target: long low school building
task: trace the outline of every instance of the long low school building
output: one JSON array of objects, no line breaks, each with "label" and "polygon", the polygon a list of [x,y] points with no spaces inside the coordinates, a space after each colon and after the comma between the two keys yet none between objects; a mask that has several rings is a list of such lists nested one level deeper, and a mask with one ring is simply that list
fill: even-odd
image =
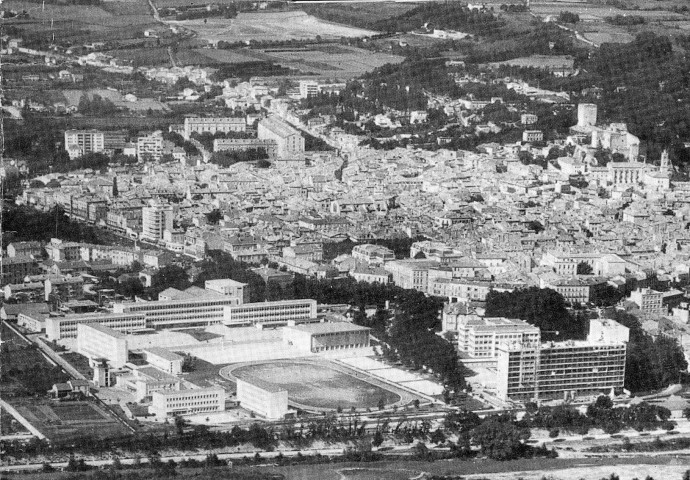
[{"label": "long low school building", "polygon": [[239,302],[237,298],[222,296],[218,298],[208,298],[173,300],[126,303],[116,303],[113,307],[114,311],[120,313],[132,313],[144,315],[147,327],[155,329],[203,327],[223,323],[227,314],[226,307],[236,306]]},{"label": "long low school building", "polygon": [[307,352],[316,353],[327,351],[370,347],[370,328],[344,322],[331,322],[329,323],[318,323],[290,326],[283,329],[283,341]]},{"label": "long low school building", "polygon": [[282,301],[250,303],[226,309],[226,316],[223,323],[228,326],[243,325],[285,325],[289,322],[311,321],[317,319],[317,301],[309,299],[302,300],[288,300]]},{"label": "long low school building", "polygon": [[83,324],[99,324],[124,333],[130,333],[146,329],[146,319],[144,315],[136,313],[89,313],[85,314],[76,314],[61,316],[50,316],[45,319],[46,336],[49,340],[54,341],[66,338],[77,338],[78,325]]},{"label": "long low school building", "polygon": [[200,389],[194,389],[174,391],[158,391],[152,393],[152,403],[150,407],[150,413],[155,414],[156,418],[161,419],[170,418],[177,415],[187,415],[205,413],[221,412],[225,410],[225,391],[221,388],[202,388]]}]

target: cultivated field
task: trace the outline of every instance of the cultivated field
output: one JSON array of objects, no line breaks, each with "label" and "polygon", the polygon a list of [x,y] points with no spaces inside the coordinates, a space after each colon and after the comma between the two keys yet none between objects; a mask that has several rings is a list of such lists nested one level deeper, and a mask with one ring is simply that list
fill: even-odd
[{"label": "cultivated field", "polygon": [[149,108],[153,110],[169,110],[166,105],[156,100],[144,98],[139,98],[134,102],[127,101],[119,92],[106,89],[93,89],[89,90],[64,90],[63,93],[68,106],[78,106],[81,98],[85,94],[92,98],[95,95],[99,95],[104,99],[110,100],[117,107],[135,111],[147,111]]},{"label": "cultivated field", "polygon": [[57,403],[49,401],[27,400],[12,404],[31,424],[52,441],[66,441],[72,438],[87,436],[102,438],[125,435],[130,433],[107,412],[92,402],[75,402]]},{"label": "cultivated field", "polygon": [[210,59],[218,63],[235,64],[260,61],[271,62],[290,69],[296,70],[304,74],[316,75],[329,78],[338,78],[345,79],[357,76],[389,63],[395,64],[403,61],[403,57],[384,53],[373,52],[353,47],[336,44],[321,44],[294,48],[218,50],[212,49],[196,49],[197,57],[192,56],[186,64],[193,65],[206,64],[205,59]]},{"label": "cultivated field", "polygon": [[102,7],[86,5],[63,5],[43,4],[36,2],[27,2],[15,0],[8,0],[3,3],[3,8],[15,10],[26,10],[29,14],[29,19],[7,20],[3,23],[10,25],[16,25],[30,35],[55,35],[56,41],[66,40],[74,42],[84,42],[109,41],[126,38],[143,38],[143,31],[147,28],[157,25],[150,14],[146,0],[134,0],[130,2],[109,2]]},{"label": "cultivated field", "polygon": [[176,22],[169,23],[181,25],[196,32],[200,38],[215,44],[220,41],[225,41],[230,43],[242,41],[275,41],[295,39],[314,39],[318,37],[326,39],[338,39],[342,37],[360,37],[373,35],[377,32],[327,22],[300,11],[286,11],[288,12],[254,13],[240,13],[236,18],[230,19],[214,18]]},{"label": "cultivated field", "polygon": [[320,409],[335,409],[339,407],[344,409],[357,408],[376,408],[381,398],[388,405],[401,401],[401,396],[385,389],[372,384],[367,381],[331,367],[324,363],[315,363],[299,361],[275,361],[237,367],[231,370],[234,377],[249,379],[256,378],[281,387],[287,390],[290,401],[306,407],[314,407]]},{"label": "cultivated field", "polygon": [[528,57],[521,57],[501,62],[489,63],[490,66],[506,65],[518,67],[549,68],[553,69],[566,68],[572,68],[574,64],[574,58],[568,56],[535,55]]},{"label": "cultivated field", "polygon": [[[656,10],[626,10],[604,5],[598,5],[593,2],[573,3],[559,2],[531,4],[531,12],[542,17],[557,17],[561,11],[573,12],[579,15],[581,21],[574,28],[587,39],[597,45],[604,43],[626,43],[632,41],[635,35],[641,32],[650,30],[663,35],[672,35],[676,33],[683,33],[683,28],[690,23],[686,16],[663,9],[684,4],[671,0],[663,2],[653,2],[632,0],[628,2],[632,8],[636,4],[642,9],[652,7]],[[645,19],[645,23],[641,25],[627,26],[612,25],[605,22],[606,17],[639,15]]]},{"label": "cultivated field", "polygon": [[618,15],[634,15],[643,17],[649,22],[663,20],[683,20],[683,15],[660,9],[658,10],[625,10],[614,7],[601,5],[594,5],[590,3],[571,3],[560,2],[546,4],[536,3],[532,3],[530,7],[531,12],[540,16],[559,15],[560,12],[567,11],[575,13],[580,16],[581,22],[602,21],[606,17],[610,17]]}]

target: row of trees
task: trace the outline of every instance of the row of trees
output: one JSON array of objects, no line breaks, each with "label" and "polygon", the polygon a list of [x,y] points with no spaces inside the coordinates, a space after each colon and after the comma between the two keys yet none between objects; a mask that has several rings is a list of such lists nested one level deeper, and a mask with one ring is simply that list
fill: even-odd
[{"label": "row of trees", "polygon": [[428,2],[420,5],[406,12],[391,18],[377,21],[372,26],[374,30],[389,32],[408,32],[426,26],[433,28],[459,30],[471,34],[486,35],[499,30],[504,24],[491,11],[470,9],[453,3],[444,3]]},{"label": "row of trees", "polygon": [[267,161],[268,156],[265,148],[261,147],[259,148],[253,148],[245,150],[229,151],[219,151],[212,154],[209,161],[222,167],[228,167],[234,165],[235,163],[256,161],[260,162],[259,166],[265,168],[271,164]]},{"label": "row of trees", "polygon": [[688,378],[686,374],[688,365],[681,347],[675,339],[659,334],[655,339],[642,329],[639,319],[633,315],[622,311],[616,311],[609,314],[610,318],[630,329],[630,341],[628,342],[625,375],[625,387],[633,392],[646,392],[658,390]]},{"label": "row of trees", "polygon": [[521,421],[530,428],[538,428],[550,430],[553,437],[557,436],[559,431],[582,435],[586,435],[591,428],[598,428],[609,434],[615,434],[626,428],[632,428],[638,431],[651,430],[662,428],[670,429],[674,428],[674,423],[669,421],[671,413],[667,408],[650,404],[644,402],[626,407],[615,408],[611,399],[606,396],[599,396],[596,401],[588,406],[586,414],[581,413],[570,405],[561,405],[554,407],[543,407],[537,408],[535,404],[528,404],[527,412]]},{"label": "row of trees", "polygon": [[12,232],[12,241],[40,241],[47,242],[53,237],[65,240],[98,244],[103,244],[99,230],[67,217],[63,208],[58,205],[48,212],[43,212],[27,206],[16,206],[5,201],[3,215],[3,228],[6,233],[4,239],[10,239],[8,233]]},{"label": "row of trees", "polygon": [[78,111],[85,115],[103,116],[115,113],[118,109],[112,101],[104,98],[97,94],[89,95],[85,94],[80,97],[80,100],[78,106]]},{"label": "row of trees", "polygon": [[249,139],[254,137],[254,135],[248,132],[238,132],[231,131],[227,132],[217,132],[213,133],[209,132],[197,133],[199,132],[193,132],[191,137],[203,145],[206,150],[213,151],[213,144],[215,139]]}]

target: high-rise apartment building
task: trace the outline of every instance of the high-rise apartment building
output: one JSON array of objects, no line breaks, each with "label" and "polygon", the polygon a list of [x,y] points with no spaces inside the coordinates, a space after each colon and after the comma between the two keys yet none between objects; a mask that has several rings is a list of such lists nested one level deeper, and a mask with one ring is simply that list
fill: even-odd
[{"label": "high-rise apartment building", "polygon": [[70,159],[74,159],[90,153],[98,153],[104,151],[104,133],[97,130],[67,130],[65,133],[65,149],[68,153]]},{"label": "high-rise apartment building", "polygon": [[137,158],[140,160],[159,160],[162,155],[163,138],[160,130],[147,135],[137,138]]},{"label": "high-rise apartment building", "polygon": [[[605,325],[599,322],[587,341],[552,342],[539,345],[517,344],[503,344],[498,348],[497,363],[497,396],[503,400],[528,401],[546,399],[571,398],[581,395],[596,395],[623,388],[625,372],[626,350],[627,345],[621,332],[625,327],[609,319]],[[610,335],[603,332],[606,328],[615,328],[615,332]]]},{"label": "high-rise apartment building", "polygon": [[142,208],[142,228],[141,239],[158,240],[163,238],[163,234],[166,229],[172,231],[173,227],[173,210],[171,205],[165,205],[151,201],[148,206]]}]

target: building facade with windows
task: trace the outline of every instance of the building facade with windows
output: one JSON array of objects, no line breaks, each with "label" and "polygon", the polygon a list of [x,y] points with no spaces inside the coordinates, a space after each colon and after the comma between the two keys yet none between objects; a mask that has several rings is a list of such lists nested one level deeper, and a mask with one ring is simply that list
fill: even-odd
[{"label": "building facade with windows", "polygon": [[129,333],[139,331],[146,329],[146,320],[143,314],[121,313],[97,313],[73,314],[62,316],[50,316],[45,319],[46,337],[51,341],[59,340],[63,338],[76,338],[78,334],[78,325],[83,324],[99,324],[121,332]]},{"label": "building facade with windows", "polygon": [[90,153],[99,153],[105,151],[104,133],[97,130],[67,130],[64,135],[65,137],[65,149],[68,153],[70,159],[74,159]]},{"label": "building facade with windows", "polygon": [[111,368],[117,369],[121,368],[127,363],[128,357],[128,350],[127,341],[125,335],[120,332],[113,329],[97,323],[83,323],[77,325],[77,352],[88,358],[92,364],[97,362],[102,359],[106,360]]},{"label": "building facade with windows", "polygon": [[225,410],[225,391],[221,388],[201,388],[197,389],[193,389],[174,391],[158,391],[152,393],[152,401],[149,412],[154,413],[157,419],[163,419],[170,418],[177,415],[185,415],[221,412]]},{"label": "building facade with windows", "polygon": [[262,140],[271,140],[275,141],[277,146],[276,153],[277,160],[288,160],[301,158],[305,150],[305,142],[304,138],[299,131],[286,122],[276,117],[268,117],[260,121],[258,125],[258,138]]},{"label": "building facade with windows", "polygon": [[497,359],[497,396],[502,400],[529,401],[547,399],[572,399],[581,395],[596,395],[622,389],[624,384],[627,341],[627,328],[611,320],[595,320],[590,325],[590,334],[587,341],[579,341],[553,342],[533,345],[527,344],[503,344],[498,348]]},{"label": "building facade with windows", "polygon": [[242,407],[257,413],[267,419],[272,420],[282,419],[286,414],[288,410],[288,392],[284,388],[268,383],[256,378],[237,378],[237,397]]},{"label": "building facade with windows", "polygon": [[239,325],[284,325],[291,321],[301,322],[314,321],[317,317],[317,301],[309,299],[303,299],[299,300],[288,300],[280,301],[252,303],[226,308],[226,317],[223,322],[227,326]]},{"label": "building facade with windows", "polygon": [[214,134],[220,132],[224,133],[233,132],[245,132],[247,124],[245,119],[241,117],[186,117],[184,123],[184,139],[189,140],[194,132],[200,134],[207,133]]},{"label": "building facade with windows", "polygon": [[365,262],[369,265],[382,265],[387,262],[395,260],[395,254],[389,249],[383,246],[368,244],[354,246],[352,252],[352,257],[357,260]]},{"label": "building facade with windows", "polygon": [[117,303],[113,305],[113,310],[117,313],[137,314],[144,317],[146,326],[155,329],[194,327],[208,326],[223,323],[229,317],[225,307],[237,306],[238,298],[219,296],[202,296],[198,298],[185,298],[177,300],[172,300],[126,303]]},{"label": "building facade with windows", "polygon": [[515,344],[524,345],[540,345],[540,329],[521,320],[498,317],[487,317],[469,316],[467,320],[459,324],[457,329],[458,337],[458,349],[464,352],[473,358],[495,359],[500,346],[506,344],[511,345]]},{"label": "building facade with windows", "polygon": [[316,353],[334,350],[342,350],[369,347],[370,329],[368,328],[345,322],[329,322],[327,323],[315,323],[284,327],[283,332],[283,341],[305,352]]},{"label": "building facade with windows", "polygon": [[148,205],[142,208],[142,229],[141,238],[152,240],[159,240],[163,238],[164,230],[173,230],[173,209],[171,205],[165,205],[151,201]]},{"label": "building facade with windows", "polygon": [[158,160],[162,157],[163,143],[163,139],[162,134],[159,130],[148,135],[137,138],[136,151],[138,160]]},{"label": "building facade with windows", "polygon": [[149,347],[144,350],[144,353],[147,363],[171,375],[179,375],[182,373],[183,357],[164,348],[156,347]]}]

